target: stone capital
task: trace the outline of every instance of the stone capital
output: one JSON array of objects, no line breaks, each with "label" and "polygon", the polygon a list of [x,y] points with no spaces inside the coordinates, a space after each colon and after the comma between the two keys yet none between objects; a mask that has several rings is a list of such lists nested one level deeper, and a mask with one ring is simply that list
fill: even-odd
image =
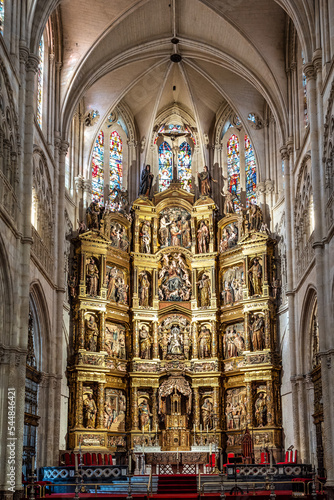
[{"label": "stone capital", "polygon": [[90,194],[91,194],[92,190],[92,184],[90,179],[84,179],[83,182],[83,187],[84,191]]},{"label": "stone capital", "polygon": [[29,54],[28,58],[26,62],[26,71],[29,72],[37,73],[39,64],[40,62],[39,57],[34,54]]},{"label": "stone capital", "polygon": [[20,44],[19,51],[19,56],[20,62],[26,64],[28,60],[29,56],[29,51],[27,47],[23,45]]},{"label": "stone capital", "polygon": [[80,175],[74,178],[74,179],[76,191],[80,191],[79,190],[84,188],[84,180],[82,176]]},{"label": "stone capital", "polygon": [[313,63],[306,63],[303,67],[303,72],[305,75],[307,80],[311,80],[316,78],[316,69]]}]

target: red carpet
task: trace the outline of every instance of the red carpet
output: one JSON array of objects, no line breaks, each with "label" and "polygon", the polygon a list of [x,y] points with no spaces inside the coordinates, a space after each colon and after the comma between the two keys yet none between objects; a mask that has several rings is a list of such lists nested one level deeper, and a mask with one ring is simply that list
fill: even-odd
[{"label": "red carpet", "polygon": [[158,481],[158,489],[155,498],[167,498],[168,496],[174,500],[185,498],[197,498],[197,475],[160,475]]}]

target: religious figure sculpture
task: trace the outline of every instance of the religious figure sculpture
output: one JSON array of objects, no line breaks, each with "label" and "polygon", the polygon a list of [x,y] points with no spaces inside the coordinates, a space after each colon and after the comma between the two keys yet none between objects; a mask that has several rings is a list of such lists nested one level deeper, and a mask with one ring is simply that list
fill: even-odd
[{"label": "religious figure sculpture", "polygon": [[212,179],[211,175],[207,166],[205,165],[203,169],[203,172],[199,173],[198,172],[198,176],[200,187],[200,191],[202,196],[210,196],[212,187],[210,182],[217,182],[219,181]]},{"label": "religious figure sculpture", "polygon": [[84,400],[84,405],[85,427],[88,428],[95,428],[95,426],[97,410],[96,404],[93,398],[93,394],[89,393],[87,397]]},{"label": "religious figure sculpture", "polygon": [[213,421],[213,405],[210,399],[209,398],[205,398],[203,404],[201,408],[201,413],[204,430],[212,430],[214,422]]},{"label": "religious figure sculpture", "polygon": [[229,191],[228,191],[224,194],[223,192],[221,193],[224,197],[224,208],[223,210],[225,215],[234,213],[235,212],[234,207],[233,198],[233,194]]},{"label": "religious figure sculpture", "polygon": [[259,258],[255,257],[252,265],[248,271],[248,274],[250,278],[250,282],[251,286],[250,293],[251,296],[258,295],[262,295],[262,267],[260,263]]},{"label": "religious figure sculpture", "polygon": [[200,307],[209,307],[210,305],[211,293],[211,281],[208,275],[204,273],[203,274],[201,278],[198,282],[199,292],[199,303]]},{"label": "religious figure sculpture", "polygon": [[167,217],[164,215],[163,215],[160,220],[160,226],[159,230],[160,240],[162,246],[168,246],[169,232],[168,225],[172,224],[170,223],[172,222],[168,222]]},{"label": "religious figure sculpture", "polygon": [[105,329],[105,349],[109,356],[115,357],[121,359],[126,359],[125,330],[116,325],[110,325],[108,324]]},{"label": "religious figure sculpture", "polygon": [[142,325],[142,327],[139,332],[140,344],[140,355],[141,359],[151,359],[151,352],[152,338],[146,325]]},{"label": "religious figure sculpture", "polygon": [[147,274],[144,270],[140,275],[139,299],[139,305],[143,307],[149,307],[150,289],[151,285]]},{"label": "religious figure sculpture", "polygon": [[140,251],[143,253],[147,253],[148,255],[151,251],[151,225],[149,221],[145,220],[142,225],[140,234],[141,240]]},{"label": "religious figure sculpture", "polygon": [[88,229],[99,229],[100,208],[97,202],[96,201],[92,201],[86,211],[87,225]]},{"label": "religious figure sculpture", "polygon": [[171,244],[173,246],[179,246],[180,244],[180,239],[181,231],[176,222],[177,221],[172,221],[171,225],[170,226]]},{"label": "religious figure sculpture", "polygon": [[231,282],[227,282],[226,281],[224,290],[222,292],[222,300],[224,305],[228,305],[233,304],[235,300],[234,291],[233,286],[232,288]]},{"label": "religious figure sculpture", "polygon": [[93,257],[91,257],[88,263],[86,268],[87,284],[87,294],[94,297],[98,295],[98,290],[99,272],[98,268]]},{"label": "religious figure sculpture", "polygon": [[200,223],[199,228],[197,232],[198,248],[198,252],[201,253],[207,253],[209,250],[209,243],[210,239],[208,226],[204,220],[203,219]]},{"label": "religious figure sculpture", "polygon": [[266,395],[262,392],[261,392],[258,397],[256,401],[254,406],[255,408],[255,414],[256,426],[258,427],[262,427],[267,425],[267,412]]},{"label": "religious figure sculpture", "polygon": [[144,196],[148,197],[149,195],[153,180],[153,175],[150,171],[150,165],[146,165],[144,169],[142,171],[139,190],[139,196]]},{"label": "religious figure sculpture", "polygon": [[167,353],[170,354],[175,355],[179,355],[183,354],[183,339],[179,327],[175,325],[171,328],[171,332],[170,332],[168,345],[167,349]]},{"label": "religious figure sculpture", "polygon": [[263,216],[262,211],[259,206],[254,203],[253,205],[252,203],[249,209],[249,218],[250,230],[252,230],[259,231],[263,222]]},{"label": "religious figure sculpture", "polygon": [[149,432],[150,430],[150,417],[152,417],[152,413],[150,412],[150,408],[148,402],[148,401],[145,397],[139,405],[140,425],[141,430],[145,432]]},{"label": "religious figure sculpture", "polygon": [[198,338],[199,346],[199,350],[200,358],[205,358],[210,357],[211,353],[211,333],[209,329],[204,325],[202,325],[200,331]]},{"label": "religious figure sculpture", "polygon": [[238,240],[239,233],[238,228],[235,223],[231,223],[226,226],[222,229],[221,240],[220,239],[219,249],[220,253],[222,253],[229,249],[234,247],[237,244]]},{"label": "religious figure sculpture", "polygon": [[186,301],[190,299],[191,289],[191,284],[189,278],[189,273],[187,269],[183,258],[181,254],[166,254],[162,256],[163,265],[159,273],[159,279],[160,283],[159,290],[159,296],[160,300],[169,301]]},{"label": "religious figure sculpture", "polygon": [[93,315],[90,315],[88,320],[87,318],[85,321],[85,346],[86,350],[93,352],[97,352],[97,341],[99,333],[97,324]]},{"label": "religious figure sculpture", "polygon": [[181,233],[182,239],[182,243],[183,247],[187,248],[191,246],[191,231],[189,222],[184,215],[183,215],[179,224],[180,226]]},{"label": "religious figure sculpture", "polygon": [[263,350],[265,344],[264,340],[265,334],[265,324],[263,316],[257,315],[256,315],[253,322],[251,327],[252,329],[252,337],[253,349],[254,351]]}]

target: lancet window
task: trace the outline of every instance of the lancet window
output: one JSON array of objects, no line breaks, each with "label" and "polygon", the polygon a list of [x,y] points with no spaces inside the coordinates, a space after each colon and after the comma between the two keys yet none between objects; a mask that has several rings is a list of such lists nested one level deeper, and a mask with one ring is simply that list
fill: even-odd
[{"label": "lancet window", "polygon": [[92,200],[97,202],[101,205],[103,204],[104,184],[104,134],[102,130],[101,130],[95,142],[92,158]]},{"label": "lancet window", "polygon": [[169,144],[165,140],[159,147],[159,190],[162,191],[168,188],[171,182],[172,178],[172,171],[173,157],[172,150]]},{"label": "lancet window", "polygon": [[191,168],[191,160],[192,162],[191,154],[191,150],[190,146],[187,142],[183,142],[179,148],[178,157],[178,178],[181,182],[182,188],[190,192],[191,186],[191,181],[192,177]]},{"label": "lancet window", "polygon": [[110,138],[110,201],[112,201],[117,193],[119,192],[122,186],[123,168],[122,162],[123,154],[123,145],[120,136],[117,131],[112,131]]},{"label": "lancet window", "polygon": [[44,53],[44,37],[42,36],[40,41],[39,48],[39,62],[37,76],[37,114],[36,112],[37,117],[37,121],[40,127],[42,127],[42,121],[43,99],[43,75]]}]

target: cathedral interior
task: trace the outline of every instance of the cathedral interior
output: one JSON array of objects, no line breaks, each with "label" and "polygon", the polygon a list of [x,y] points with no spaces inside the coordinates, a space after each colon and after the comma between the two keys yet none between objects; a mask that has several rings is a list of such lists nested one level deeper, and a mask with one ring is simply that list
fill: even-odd
[{"label": "cathedral interior", "polygon": [[248,438],[251,443],[253,463],[259,463],[263,452],[270,450],[270,460],[279,463],[287,450],[294,450],[297,464],[310,464],[326,484],[327,498],[334,498],[334,164],[334,0],[96,0],[0,0],[0,364],[1,376],[0,499],[24,498],[22,480],[36,469],[58,468],[68,453],[97,453],[114,458],[112,464],[131,465],[139,475],[143,456],[152,469],[169,474],[183,452],[185,471],[197,473],[207,460],[202,452],[216,453],[219,469],[230,452],[237,456]]}]

